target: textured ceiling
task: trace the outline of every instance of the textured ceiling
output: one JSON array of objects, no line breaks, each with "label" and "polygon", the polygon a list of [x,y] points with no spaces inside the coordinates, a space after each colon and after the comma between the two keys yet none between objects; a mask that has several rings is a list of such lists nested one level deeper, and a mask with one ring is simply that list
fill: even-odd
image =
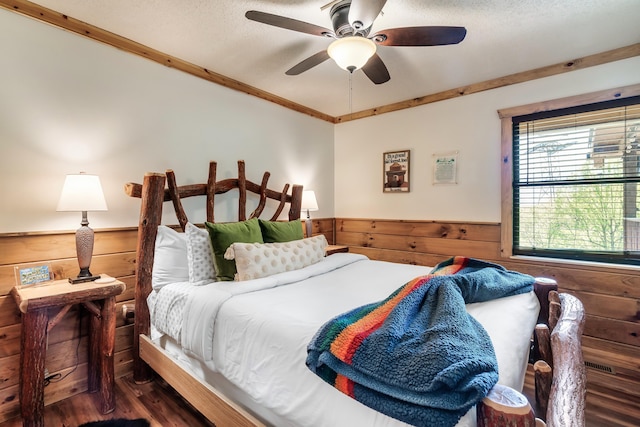
[{"label": "textured ceiling", "polygon": [[198,0],[33,0],[38,4],[257,88],[327,114],[337,116],[389,104],[598,53],[640,42],[640,0],[388,0],[381,15],[376,19],[372,31],[396,27],[430,25],[463,26],[468,30],[465,40],[457,45],[430,47],[378,47],[378,53],[390,71],[391,81],[381,85],[373,85],[360,70],[353,74],[350,91],[349,74],[329,60],[298,76],[285,76],[285,71],[300,61],[326,48],[331,43],[328,39],[269,26],[245,19],[246,10],[264,11],[331,28],[329,9],[320,10],[330,0],[244,0],[240,1]]}]

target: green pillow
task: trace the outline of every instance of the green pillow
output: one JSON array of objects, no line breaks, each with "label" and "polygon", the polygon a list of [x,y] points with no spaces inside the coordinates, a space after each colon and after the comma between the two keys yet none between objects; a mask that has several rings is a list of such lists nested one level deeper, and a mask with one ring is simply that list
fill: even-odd
[{"label": "green pillow", "polygon": [[247,243],[264,243],[258,221],[256,218],[247,221],[232,223],[215,223],[205,222],[211,241],[214,255],[213,260],[218,281],[233,281],[236,271],[235,260],[227,260],[223,258],[226,251],[231,244],[236,242]]},{"label": "green pillow", "polygon": [[301,221],[300,219],[286,222],[278,221],[268,221],[259,219],[259,223],[261,230],[264,243],[282,243],[296,240],[300,240],[304,238]]}]

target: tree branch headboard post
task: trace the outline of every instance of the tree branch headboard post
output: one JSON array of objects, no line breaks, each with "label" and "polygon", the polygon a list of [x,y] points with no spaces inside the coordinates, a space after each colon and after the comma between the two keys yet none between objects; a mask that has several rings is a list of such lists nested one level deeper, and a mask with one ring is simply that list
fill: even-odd
[{"label": "tree branch headboard post", "polygon": [[[154,253],[157,230],[161,223],[164,198],[165,175],[156,173],[147,173],[144,177],[141,196],[141,206],[136,254],[136,281],[135,296],[136,316],[134,324],[134,341],[133,350],[135,355],[139,355],[139,334],[149,335],[150,331],[150,318],[146,299],[151,291],[153,262],[154,258],[145,254]],[[139,363],[139,359],[134,357],[134,364],[133,368],[135,381],[145,381],[151,378],[152,372],[149,366],[145,363]]]},{"label": "tree branch headboard post", "polygon": [[182,206],[181,199],[194,196],[206,196],[206,220],[214,223],[214,204],[215,196],[235,189],[239,190],[239,202],[238,221],[247,219],[246,211],[247,191],[260,196],[257,208],[249,215],[249,219],[260,217],[265,207],[268,198],[280,202],[270,220],[277,220],[287,203],[289,204],[288,220],[292,221],[300,218],[303,186],[299,185],[291,185],[291,195],[288,194],[290,184],[285,184],[282,191],[271,190],[266,186],[271,173],[264,174],[260,185],[246,179],[244,161],[238,160],[238,177],[216,181],[217,162],[210,162],[207,183],[177,186],[174,170],[167,170],[165,174],[157,173],[145,173],[143,184],[129,183],[125,184],[125,193],[131,197],[140,198],[141,202],[135,272],[136,276],[135,302],[134,347],[134,381],[139,382],[149,381],[153,373],[150,367],[140,358],[139,351],[140,335],[150,335],[150,317],[146,299],[152,290],[152,275],[157,228],[161,224],[164,201],[171,201],[183,232],[189,219]]}]

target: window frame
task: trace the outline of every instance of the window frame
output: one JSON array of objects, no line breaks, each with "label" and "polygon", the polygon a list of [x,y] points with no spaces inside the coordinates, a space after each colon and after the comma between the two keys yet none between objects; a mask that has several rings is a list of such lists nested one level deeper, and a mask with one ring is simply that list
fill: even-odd
[{"label": "window frame", "polygon": [[[640,84],[628,86],[542,102],[498,110],[498,115],[501,121],[501,198],[502,202],[501,211],[501,239],[500,246],[502,258],[510,258],[523,255],[513,255],[513,242],[514,230],[513,215],[514,211],[513,204],[513,131],[512,118],[538,112],[549,111],[626,98],[640,95]],[[562,258],[562,262],[589,261],[587,260],[575,260]],[[544,259],[561,259],[559,258],[548,258]]]}]

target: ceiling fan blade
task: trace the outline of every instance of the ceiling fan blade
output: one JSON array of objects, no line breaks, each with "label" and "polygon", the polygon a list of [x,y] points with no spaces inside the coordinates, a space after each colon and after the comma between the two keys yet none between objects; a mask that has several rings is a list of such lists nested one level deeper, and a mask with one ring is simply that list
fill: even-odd
[{"label": "ceiling fan blade", "polygon": [[386,82],[390,80],[390,76],[388,71],[384,63],[376,52],[369,60],[362,69],[365,74],[373,83],[377,84],[381,84]]},{"label": "ceiling fan blade", "polygon": [[357,30],[369,28],[380,13],[386,2],[386,0],[352,0],[350,5],[349,14],[349,22],[353,28]]},{"label": "ceiling fan blade", "polygon": [[419,27],[408,27],[388,29],[377,32],[371,39],[378,45],[393,46],[430,46],[456,44],[461,42],[466,37],[466,28],[462,27],[442,26],[423,26]]},{"label": "ceiling fan blade", "polygon": [[319,36],[334,36],[333,31],[323,27],[290,18],[285,17],[264,12],[250,10],[245,13],[245,17],[251,20],[262,23],[286,29]]},{"label": "ceiling fan blade", "polygon": [[330,58],[326,50],[323,50],[302,61],[285,72],[286,75],[298,75],[305,71],[306,71],[315,66],[320,64]]}]

